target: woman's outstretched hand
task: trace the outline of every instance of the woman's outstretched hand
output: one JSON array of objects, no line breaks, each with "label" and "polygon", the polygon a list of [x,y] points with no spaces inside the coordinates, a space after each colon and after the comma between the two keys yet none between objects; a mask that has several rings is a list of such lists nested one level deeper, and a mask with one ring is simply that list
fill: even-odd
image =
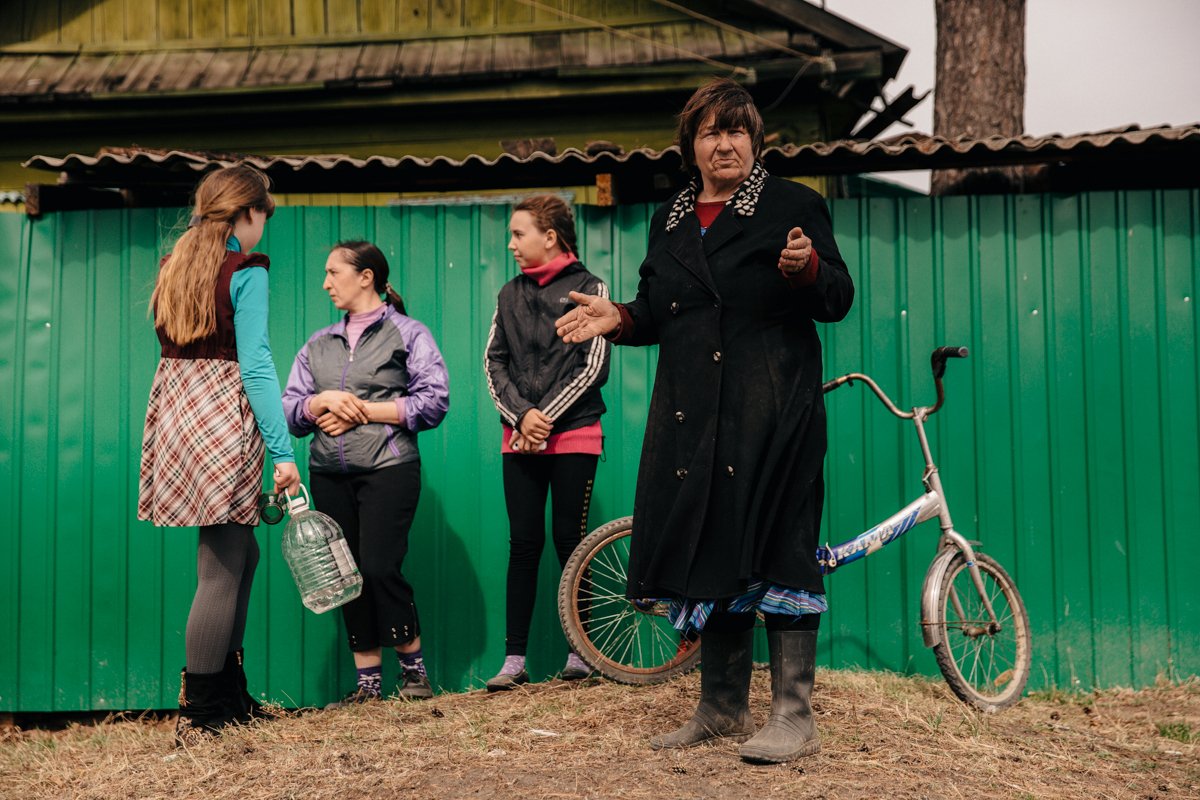
[{"label": "woman's outstretched hand", "polygon": [[576,307],[555,321],[557,335],[568,343],[579,343],[615,331],[620,323],[620,315],[615,305],[607,298],[571,291],[569,295],[570,300],[576,303]]},{"label": "woman's outstretched hand", "polygon": [[813,253],[813,248],[811,239],[805,235],[800,227],[795,227],[789,231],[785,248],[781,251],[781,255],[778,264],[778,268],[787,274],[795,274],[802,271],[808,267]]}]

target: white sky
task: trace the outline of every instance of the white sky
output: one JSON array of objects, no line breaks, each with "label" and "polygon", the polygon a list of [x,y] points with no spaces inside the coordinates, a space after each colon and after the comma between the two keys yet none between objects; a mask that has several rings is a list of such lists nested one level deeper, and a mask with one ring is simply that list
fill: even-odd
[{"label": "white sky", "polygon": [[[1143,125],[1200,123],[1200,0],[1026,0],[1026,134],[1039,135],[1051,133],[1076,134],[1136,124]],[[934,85],[935,14],[932,0],[809,0],[909,49],[898,77],[884,89],[890,98],[912,84],[918,95]],[[933,94],[907,116],[914,128],[894,124],[882,136],[894,136],[910,130],[932,133]],[[928,190],[928,172],[887,174],[887,178]]]}]

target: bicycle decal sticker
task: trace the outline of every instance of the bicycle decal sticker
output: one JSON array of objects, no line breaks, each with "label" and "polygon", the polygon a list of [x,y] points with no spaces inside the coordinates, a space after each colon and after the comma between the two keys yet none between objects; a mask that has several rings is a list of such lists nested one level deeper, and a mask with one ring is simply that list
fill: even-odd
[{"label": "bicycle decal sticker", "polygon": [[841,566],[865,557],[905,535],[919,522],[929,518],[937,505],[937,495],[930,493],[918,499],[904,509],[869,530],[838,546],[817,548],[817,563],[821,564],[826,575]]}]

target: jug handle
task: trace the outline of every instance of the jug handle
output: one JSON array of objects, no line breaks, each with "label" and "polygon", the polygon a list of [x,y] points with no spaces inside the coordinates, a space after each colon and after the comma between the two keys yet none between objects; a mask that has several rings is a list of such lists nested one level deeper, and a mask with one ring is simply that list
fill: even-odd
[{"label": "jug handle", "polygon": [[289,490],[285,490],[285,495],[287,498],[287,505],[289,513],[293,514],[308,510],[312,507],[311,500],[308,490],[303,483],[298,483],[298,491],[295,495]]}]

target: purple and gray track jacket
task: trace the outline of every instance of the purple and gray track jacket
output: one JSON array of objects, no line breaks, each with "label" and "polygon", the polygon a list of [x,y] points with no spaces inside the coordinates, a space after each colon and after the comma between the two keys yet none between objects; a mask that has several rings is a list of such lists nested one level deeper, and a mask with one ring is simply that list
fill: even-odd
[{"label": "purple and gray track jacket", "polygon": [[[416,432],[436,427],[444,419],[449,407],[448,376],[444,360],[427,326],[389,306],[380,320],[365,329],[352,352],[346,336],[346,318],[313,334],[296,356],[282,399],[289,429],[296,438],[314,434],[310,450],[310,470],[320,472],[364,472],[419,460]],[[328,389],[347,391],[365,402],[381,402],[403,398],[404,418],[400,426],[371,422],[358,426],[337,437],[326,435],[304,413],[308,398]]]}]

